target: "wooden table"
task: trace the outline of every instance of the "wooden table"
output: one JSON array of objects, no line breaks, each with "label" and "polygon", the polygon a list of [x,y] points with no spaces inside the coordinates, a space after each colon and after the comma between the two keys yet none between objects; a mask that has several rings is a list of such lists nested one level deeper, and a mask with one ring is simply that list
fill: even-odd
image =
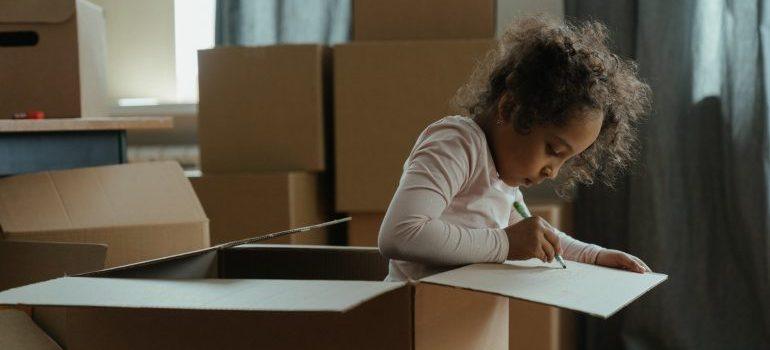
[{"label": "wooden table", "polygon": [[74,118],[31,120],[0,120],[0,176],[30,172],[125,163],[127,159],[126,148],[126,129],[160,129],[173,127],[172,117],[107,117],[105,118]]}]

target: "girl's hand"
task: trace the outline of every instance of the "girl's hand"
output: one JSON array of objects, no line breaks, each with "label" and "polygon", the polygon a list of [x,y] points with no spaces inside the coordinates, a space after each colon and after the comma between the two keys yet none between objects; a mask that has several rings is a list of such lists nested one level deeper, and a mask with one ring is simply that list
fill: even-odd
[{"label": "girl's hand", "polygon": [[561,253],[558,236],[555,230],[550,224],[540,217],[530,217],[524,219],[509,227],[505,228],[509,243],[508,260],[524,260],[532,258],[537,258],[545,262],[551,262],[554,258],[556,253]]},{"label": "girl's hand", "polygon": [[639,273],[652,272],[650,268],[640,259],[627,253],[621,251],[610,249],[603,249],[598,253],[595,264],[607,267],[622,269]]}]

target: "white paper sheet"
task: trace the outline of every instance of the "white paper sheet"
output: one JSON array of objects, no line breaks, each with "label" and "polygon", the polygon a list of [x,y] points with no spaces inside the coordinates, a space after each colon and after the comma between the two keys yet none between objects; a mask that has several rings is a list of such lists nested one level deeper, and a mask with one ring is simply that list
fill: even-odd
[{"label": "white paper sheet", "polygon": [[642,274],[570,261],[566,261],[568,268],[564,269],[555,262],[546,265],[535,258],[527,261],[508,261],[504,264],[474,264],[428,277],[420,281],[425,282],[487,292],[583,312],[605,318],[610,316],[655,286],[667,279],[667,275],[655,273]]}]

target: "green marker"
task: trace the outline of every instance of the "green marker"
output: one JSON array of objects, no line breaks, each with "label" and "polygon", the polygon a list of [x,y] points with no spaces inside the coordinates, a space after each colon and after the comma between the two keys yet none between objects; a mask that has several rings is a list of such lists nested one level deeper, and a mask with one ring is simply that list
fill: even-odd
[{"label": "green marker", "polygon": [[[528,209],[520,202],[514,202],[513,206],[520,215],[525,218],[531,217],[531,215]],[[563,260],[561,256],[557,253],[555,257],[557,261],[561,264],[564,269],[566,269],[566,265]]]}]

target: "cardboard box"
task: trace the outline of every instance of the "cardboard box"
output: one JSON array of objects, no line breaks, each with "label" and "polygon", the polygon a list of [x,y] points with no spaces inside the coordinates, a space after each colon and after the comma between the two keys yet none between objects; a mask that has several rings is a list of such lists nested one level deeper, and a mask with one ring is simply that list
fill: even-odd
[{"label": "cardboard box", "polygon": [[[573,349],[576,345],[575,331],[576,323],[576,316],[574,311],[554,307],[521,300],[512,299],[509,303],[509,341],[510,349],[537,349],[562,350]],[[378,247],[377,240],[384,213],[355,213],[350,215],[352,219],[348,224],[348,245]],[[533,215],[542,217],[555,226],[566,232],[571,232],[571,205],[565,202],[549,203],[540,202],[527,206]]]},{"label": "cardboard box", "polygon": [[325,67],[329,58],[328,49],[317,45],[278,45],[259,47],[222,47],[199,51],[199,140],[202,171],[207,174],[272,171],[321,171],[326,169],[325,120],[327,115],[328,101],[325,75],[330,74]]},{"label": "cardboard box", "polygon": [[0,310],[0,349],[11,350],[61,350],[61,348],[43,331],[32,321],[28,315],[21,311],[15,310]]},{"label": "cardboard box", "polygon": [[[219,175],[207,175],[189,178],[210,221],[210,229],[211,241],[213,245],[252,237],[261,233],[271,233],[287,227],[298,227],[328,220],[331,215],[330,191],[323,176],[316,173],[292,172]],[[327,243],[327,232],[323,228],[306,235],[284,236],[264,243],[275,243],[322,244]]]},{"label": "cardboard box", "polygon": [[353,0],[353,37],[355,41],[371,40],[445,39],[490,38],[495,37],[496,23],[496,0],[391,0],[387,1],[375,0]]},{"label": "cardboard box", "polygon": [[[283,245],[239,245],[234,242],[190,253],[72,277],[66,277],[0,292],[0,305],[34,306],[33,313],[43,329],[67,349],[102,349],[171,348],[202,349],[221,348],[244,349],[257,346],[273,349],[313,348],[318,349],[506,349],[508,345],[508,298],[518,298],[570,308],[604,317],[608,317],[665,279],[665,275],[653,273],[640,274],[571,262],[570,269],[551,268],[532,261],[468,265],[416,281],[404,282],[380,282],[386,271],[386,261],[375,248]],[[53,323],[38,316],[52,313],[60,315]],[[311,228],[298,228],[291,232],[302,232]]]},{"label": "cardboard box", "polygon": [[178,164],[173,162],[128,164],[26,174],[0,179],[0,224],[2,228],[1,239],[10,240],[106,244],[108,248],[105,265],[109,267],[141,261],[209,247],[208,221],[189,182]]},{"label": "cardboard box", "polygon": [[492,46],[492,40],[463,40],[459,41],[418,41],[360,42],[334,46],[335,121],[336,207],[337,212],[384,212],[390,202],[402,173],[404,162],[421,131],[432,122],[452,114],[448,102],[468,78],[475,64]]},{"label": "cardboard box", "polygon": [[364,246],[377,247],[379,231],[384,217],[384,213],[355,213],[350,215],[352,220],[348,224],[348,246]]},{"label": "cardboard box", "polygon": [[103,269],[107,250],[107,246],[99,244],[40,242],[10,241],[0,240],[0,290],[3,290],[67,275],[74,275]]},{"label": "cardboard box", "polygon": [[5,86],[0,92],[0,118],[9,119],[16,113],[31,110],[42,110],[48,118],[103,117],[107,115],[106,98],[106,46],[104,17],[101,8],[85,0],[52,0],[48,1],[0,1],[0,58],[0,80]]}]

